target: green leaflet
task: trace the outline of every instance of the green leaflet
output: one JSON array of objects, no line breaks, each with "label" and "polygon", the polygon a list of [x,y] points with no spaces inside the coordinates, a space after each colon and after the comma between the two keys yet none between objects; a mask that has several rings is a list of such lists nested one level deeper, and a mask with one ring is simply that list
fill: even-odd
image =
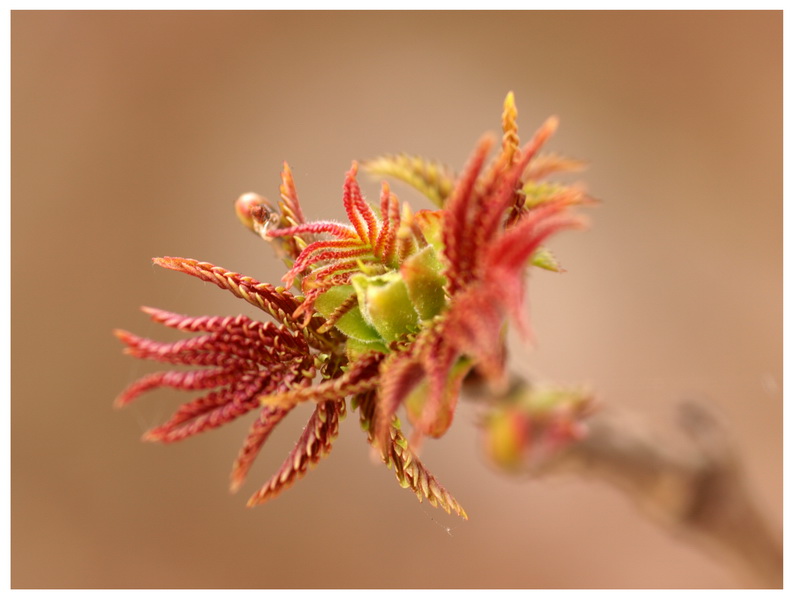
[{"label": "green leaflet", "polygon": [[414,221],[418,226],[426,241],[439,253],[443,252],[442,232],[443,220],[443,211],[419,210],[414,216]]},{"label": "green leaflet", "polygon": [[[382,342],[382,338],[374,328],[364,319],[359,306],[355,306],[336,322],[335,326],[349,338],[365,342]],[[316,299],[315,309],[327,319],[348,297],[356,292],[351,284],[331,288]]]},{"label": "green leaflet", "polygon": [[357,304],[336,322],[335,326],[349,338],[348,350],[357,353],[372,350],[387,352],[387,344],[420,329],[421,323],[432,319],[442,312],[447,302],[445,291],[446,279],[443,274],[443,265],[434,246],[428,245],[406,259],[398,270],[372,275],[357,273],[351,279],[351,284],[333,287],[317,298],[315,309],[326,318],[330,318],[339,307],[352,296],[357,298]]},{"label": "green leaflet", "polygon": [[551,251],[544,247],[541,247],[535,251],[530,260],[532,265],[547,270],[557,272],[563,272],[562,268],[555,257],[551,252]]},{"label": "green leaflet", "polygon": [[372,352],[388,353],[389,351],[387,344],[382,340],[366,342],[368,341],[357,340],[353,338],[348,338],[346,345],[346,352],[349,359],[353,361],[365,353]]},{"label": "green leaflet", "polygon": [[385,341],[394,341],[406,333],[414,332],[419,329],[419,316],[410,299],[405,282],[398,272],[391,272],[371,277],[361,274],[354,275],[351,280],[357,294],[359,306],[364,319],[376,330]]},{"label": "green leaflet", "polygon": [[454,181],[454,175],[450,169],[441,163],[421,157],[404,154],[382,156],[365,162],[362,167],[371,174],[390,176],[402,181],[413,187],[425,196],[438,207],[443,207],[445,201],[453,189]]},{"label": "green leaflet", "polygon": [[422,250],[406,259],[399,270],[407,288],[407,293],[416,311],[422,320],[430,320],[439,314],[446,304],[444,288],[447,279],[442,275],[443,266],[433,246],[427,246]]},{"label": "green leaflet", "polygon": [[523,185],[521,190],[525,197],[525,208],[530,209],[555,199],[567,189],[560,184],[556,183],[529,181]]}]

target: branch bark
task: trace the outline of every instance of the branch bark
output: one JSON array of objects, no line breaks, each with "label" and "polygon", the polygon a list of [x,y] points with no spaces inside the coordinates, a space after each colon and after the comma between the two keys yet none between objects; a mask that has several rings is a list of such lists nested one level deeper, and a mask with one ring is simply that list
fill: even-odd
[{"label": "branch bark", "polygon": [[[581,440],[571,444],[531,470],[538,476],[572,474],[604,480],[626,492],[646,514],[667,529],[740,569],[750,587],[781,588],[783,579],[783,559],[780,528],[771,525],[757,504],[749,487],[736,448],[721,422],[701,403],[687,402],[680,405],[678,425],[684,434],[683,443],[664,440],[637,419],[612,409],[604,409],[587,419],[588,434]],[[465,388],[469,395],[481,400],[489,395],[479,383],[473,379]],[[515,377],[509,393],[529,384],[520,377]],[[499,402],[491,394],[488,401]]]}]

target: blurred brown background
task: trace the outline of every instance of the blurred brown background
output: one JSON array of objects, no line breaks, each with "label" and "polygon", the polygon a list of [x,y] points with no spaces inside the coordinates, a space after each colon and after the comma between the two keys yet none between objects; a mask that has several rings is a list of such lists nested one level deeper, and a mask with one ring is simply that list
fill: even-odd
[{"label": "blurred brown background", "polygon": [[156,367],[122,356],[113,327],[164,339],[168,335],[136,309],[143,303],[189,314],[254,314],[251,307],[212,286],[150,266],[152,256],[173,255],[202,259],[268,281],[277,281],[283,271],[266,246],[239,226],[231,205],[239,193],[252,190],[277,198],[281,160],[289,160],[308,216],[341,219],[340,187],[351,160],[400,150],[440,158],[459,168],[484,130],[498,131],[503,96],[515,90],[524,140],[550,113],[559,115],[562,126],[548,148],[592,162],[581,178],[603,204],[590,212],[592,231],[562,236],[552,245],[567,274],[534,273],[529,291],[538,344],[530,350],[514,340],[514,360],[536,378],[592,384],[603,402],[635,411],[671,431],[675,404],[688,397],[709,401],[731,426],[759,500],[776,524],[782,520],[782,252],[782,12],[482,12],[13,12],[12,27],[12,587],[730,587],[740,583],[726,567],[647,522],[624,496],[596,481],[511,479],[491,470],[480,455],[473,411],[463,406],[449,435],[426,445],[422,458],[472,516],[467,523],[416,501],[384,467],[372,463],[356,418],[346,419],[334,452],[294,488],[265,506],[248,511],[244,501],[279,465],[300,433],[307,411],[292,416],[276,430],[240,496],[226,491],[231,464],[249,424],[247,420],[170,447],[140,444],[141,433],[166,418],[184,396],[161,391],[118,413],[111,401],[127,383]]}]

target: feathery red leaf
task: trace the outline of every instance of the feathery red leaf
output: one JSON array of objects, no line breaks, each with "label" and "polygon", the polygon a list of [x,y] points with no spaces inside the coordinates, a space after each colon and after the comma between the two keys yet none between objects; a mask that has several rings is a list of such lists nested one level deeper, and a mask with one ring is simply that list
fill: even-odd
[{"label": "feathery red leaf", "polygon": [[304,476],[307,470],[330,452],[333,442],[338,434],[338,426],[346,411],[346,403],[342,401],[328,401],[318,404],[303,431],[295,447],[276,473],[249,499],[248,506],[253,506],[261,504],[274,497],[290,486],[298,479]]}]

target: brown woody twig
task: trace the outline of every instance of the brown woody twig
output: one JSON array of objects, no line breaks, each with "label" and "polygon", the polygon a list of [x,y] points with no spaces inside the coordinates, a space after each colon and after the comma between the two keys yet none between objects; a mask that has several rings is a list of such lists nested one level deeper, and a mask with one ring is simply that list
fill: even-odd
[{"label": "brown woody twig", "polygon": [[[658,435],[636,420],[615,410],[602,409],[587,420],[587,435],[531,469],[536,476],[545,476],[568,473],[602,479],[625,491],[649,517],[668,529],[742,570],[751,587],[781,588],[783,577],[782,545],[779,530],[773,527],[756,503],[747,483],[736,449],[722,424],[702,403],[686,402],[679,407],[679,426],[685,436],[682,444],[659,439]],[[487,392],[475,380],[465,387],[470,397],[481,399]],[[525,380],[515,376],[510,393],[515,394],[515,386],[529,386]],[[491,396],[488,401],[499,401]]]}]

